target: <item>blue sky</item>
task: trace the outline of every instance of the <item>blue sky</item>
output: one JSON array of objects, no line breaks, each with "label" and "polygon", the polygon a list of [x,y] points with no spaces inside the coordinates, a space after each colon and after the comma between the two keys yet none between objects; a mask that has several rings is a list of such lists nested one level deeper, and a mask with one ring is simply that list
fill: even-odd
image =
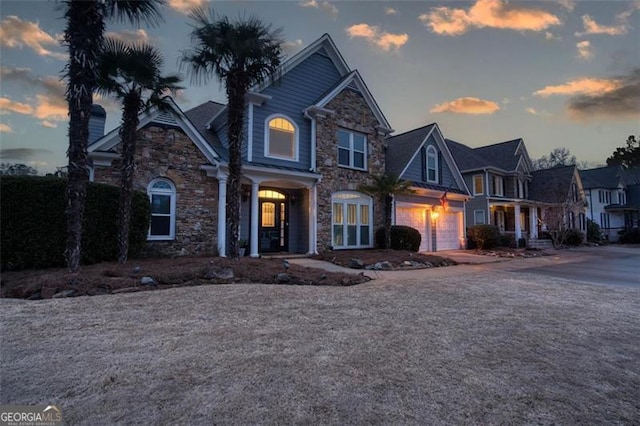
[{"label": "blue sky", "polygon": [[[421,1],[399,2],[310,0],[278,2],[171,0],[163,13],[165,22],[154,28],[108,23],[107,32],[127,39],[149,41],[165,53],[165,73],[180,73],[177,58],[189,45],[189,21],[186,14],[192,6],[212,7],[218,14],[231,16],[254,15],[284,31],[286,53],[290,56],[325,33],[330,34],[351,68],[359,70],[397,134],[436,121],[447,137],[474,147],[523,137],[533,159],[560,147],[567,147],[580,160],[600,164],[632,134],[640,134],[640,1],[576,1],[572,0],[524,1],[480,0],[469,2],[447,1]],[[63,83],[60,79],[67,51],[58,43],[65,25],[60,4],[54,1],[0,1],[0,9],[0,158],[1,162],[21,162],[37,167],[42,174],[66,164],[67,122]],[[208,100],[226,102],[220,85],[215,79],[197,86],[184,77],[186,89],[176,98],[183,111]],[[107,110],[107,131],[120,124],[119,106],[109,99],[100,100]]]}]

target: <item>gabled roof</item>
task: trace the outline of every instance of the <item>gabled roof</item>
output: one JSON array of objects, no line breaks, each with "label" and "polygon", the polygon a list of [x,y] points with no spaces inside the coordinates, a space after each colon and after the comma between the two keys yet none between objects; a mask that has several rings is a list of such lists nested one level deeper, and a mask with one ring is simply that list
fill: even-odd
[{"label": "gabled roof", "polygon": [[198,131],[211,147],[224,158],[228,159],[228,151],[222,144],[214,131],[208,128],[207,124],[213,116],[216,116],[226,105],[212,101],[208,101],[204,103],[188,110],[184,113]]},{"label": "gabled roof", "polygon": [[387,139],[386,168],[387,171],[397,176],[401,176],[428,136],[436,125],[434,122],[430,124],[392,137]]},{"label": "gabled roof", "polygon": [[530,160],[523,140],[521,138],[476,148],[471,148],[463,144],[447,139],[446,142],[453,155],[460,170],[464,172],[493,168],[508,172],[512,172],[517,170],[521,163],[526,170],[531,170]]},{"label": "gabled roof", "polygon": [[617,188],[621,181],[623,174],[622,166],[617,165],[579,171],[585,189],[602,188]]},{"label": "gabled roof", "polygon": [[569,166],[559,166],[547,169],[537,170],[532,172],[532,180],[529,186],[529,199],[544,202],[558,202],[558,189],[568,196],[576,169],[575,165]]},{"label": "gabled roof", "polygon": [[360,92],[379,123],[379,127],[382,132],[387,133],[393,132],[391,126],[379,107],[360,74],[356,69],[345,76],[330,89],[326,92],[312,105],[305,109],[305,113],[314,108],[323,108],[333,99],[346,88],[350,86],[354,87]]},{"label": "gabled roof", "polygon": [[387,171],[402,178],[407,169],[431,135],[435,135],[434,139],[443,155],[443,159],[448,163],[454,178],[460,190],[456,190],[438,185],[423,183],[415,183],[414,185],[420,187],[444,191],[450,191],[459,193],[469,195],[469,192],[452,155],[436,122],[392,137],[387,139],[387,145],[385,162]]},{"label": "gabled roof", "polygon": [[[162,110],[157,107],[153,107],[144,111],[139,114],[139,123],[137,129],[138,130],[150,123],[156,121],[177,126],[181,128],[200,150],[211,163],[216,163],[220,160],[220,156],[203,136],[196,127],[182,111],[171,97],[168,96],[164,98],[166,102],[166,108]],[[89,154],[95,154],[109,152],[120,142],[119,131],[120,125],[110,132],[95,141],[88,148]]]}]

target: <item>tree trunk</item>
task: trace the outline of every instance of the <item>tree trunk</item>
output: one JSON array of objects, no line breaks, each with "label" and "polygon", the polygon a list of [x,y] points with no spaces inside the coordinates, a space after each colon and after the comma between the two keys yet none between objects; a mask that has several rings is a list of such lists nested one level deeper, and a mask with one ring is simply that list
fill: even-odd
[{"label": "tree trunk", "polygon": [[92,104],[92,95],[96,86],[96,64],[103,37],[104,23],[99,3],[95,1],[70,0],[67,5],[65,39],[69,49],[69,62],[67,66],[68,85],[66,95],[69,108],[68,180],[66,189],[67,245],[65,254],[69,271],[73,274],[78,273],[81,256],[82,227],[86,195],[86,186],[89,178],[88,169],[87,149],[89,132],[88,127]]},{"label": "tree trunk", "polygon": [[118,263],[123,264],[128,260],[129,240],[133,182],[135,171],[135,165],[134,158],[135,156],[139,108],[141,103],[141,98],[139,92],[133,91],[125,97],[124,102],[122,126],[120,130],[120,134],[122,145],[121,187],[119,200],[118,221]]},{"label": "tree trunk", "polygon": [[242,76],[230,74],[227,78],[226,86],[228,101],[228,127],[227,132],[229,143],[229,169],[227,199],[228,247],[229,245],[228,257],[235,258],[239,256],[239,232],[240,210],[241,176],[241,159],[243,135],[244,109],[244,100],[247,90],[247,86]]},{"label": "tree trunk", "polygon": [[386,249],[391,249],[391,238],[392,216],[392,207],[393,197],[389,195],[386,195],[383,200],[384,208],[384,219],[385,239],[385,243]]}]

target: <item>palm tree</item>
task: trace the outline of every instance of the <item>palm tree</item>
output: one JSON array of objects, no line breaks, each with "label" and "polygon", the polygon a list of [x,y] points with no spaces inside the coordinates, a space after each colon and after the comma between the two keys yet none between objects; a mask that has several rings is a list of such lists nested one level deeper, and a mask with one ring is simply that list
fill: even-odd
[{"label": "palm tree", "polygon": [[229,165],[227,215],[230,233],[229,257],[237,257],[239,252],[238,248],[240,205],[241,154],[242,150],[245,97],[250,88],[255,85],[274,78],[283,58],[281,47],[281,30],[273,30],[256,17],[240,18],[236,21],[230,21],[226,16],[218,19],[212,11],[208,13],[201,9],[197,9],[189,16],[195,24],[191,33],[193,47],[182,54],[181,63],[188,66],[193,80],[205,80],[215,74],[225,85],[228,104],[227,117],[227,132],[229,148]]},{"label": "palm tree", "polygon": [[362,184],[358,186],[358,191],[368,194],[377,199],[382,203],[384,210],[383,214],[385,241],[385,248],[391,248],[391,242],[392,203],[395,195],[406,195],[416,193],[410,187],[413,182],[401,180],[396,176],[392,174],[382,174],[378,175],[372,175],[372,184]]},{"label": "palm tree", "polygon": [[159,8],[165,0],[68,0],[64,2],[65,18],[67,23],[64,34],[64,42],[68,45],[69,61],[65,68],[65,74],[68,79],[66,97],[69,107],[68,181],[66,190],[67,206],[66,211],[68,232],[66,256],[69,271],[74,274],[78,272],[81,255],[82,226],[88,177],[87,147],[88,143],[88,124],[91,111],[92,98],[97,82],[97,59],[102,46],[105,27],[105,18],[110,17],[135,23],[142,21],[153,24],[160,20]]},{"label": "palm tree", "polygon": [[176,75],[165,76],[161,75],[164,59],[163,55],[153,46],[145,44],[127,44],[117,39],[106,37],[98,64],[98,83],[97,92],[103,95],[115,97],[123,103],[122,123],[119,132],[122,144],[121,189],[119,203],[118,252],[118,261],[122,264],[127,261],[129,244],[129,226],[130,222],[133,179],[135,170],[134,161],[139,114],[142,109],[154,106],[162,108],[166,105],[163,96],[182,88],[176,85],[182,80]]}]

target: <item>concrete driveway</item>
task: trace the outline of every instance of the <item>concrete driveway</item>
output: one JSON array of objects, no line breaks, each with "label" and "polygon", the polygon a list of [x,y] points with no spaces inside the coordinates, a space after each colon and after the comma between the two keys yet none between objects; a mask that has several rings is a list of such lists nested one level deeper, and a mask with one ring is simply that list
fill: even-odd
[{"label": "concrete driveway", "polygon": [[54,404],[61,408],[66,424],[443,424],[640,424],[640,287],[587,285],[583,282],[513,270],[522,267],[565,261],[567,256],[552,257],[381,274],[373,281],[349,288],[242,284],[177,288],[164,291],[37,301],[0,299],[0,404]]},{"label": "concrete driveway", "polygon": [[597,247],[587,247],[565,250],[565,253],[558,253],[563,257],[563,261],[557,262],[552,261],[525,268],[516,267],[512,270],[523,273],[530,273],[567,279],[574,281],[579,281],[597,284],[640,287],[640,247],[634,246],[625,246],[612,245]]}]

